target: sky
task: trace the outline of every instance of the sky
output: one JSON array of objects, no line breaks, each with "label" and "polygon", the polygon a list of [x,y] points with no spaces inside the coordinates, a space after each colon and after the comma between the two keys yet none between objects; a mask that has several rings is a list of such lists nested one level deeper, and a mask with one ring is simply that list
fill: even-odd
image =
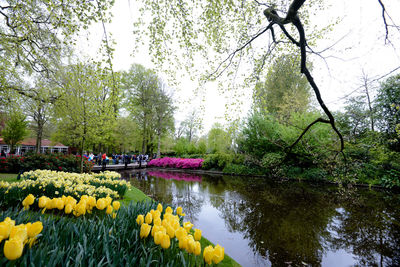
[{"label": "sky", "polygon": [[[324,59],[314,55],[307,57],[313,61],[313,75],[320,89],[324,101],[331,110],[339,110],[343,109],[346,99],[355,95],[362,90],[361,76],[363,71],[371,81],[380,77],[400,66],[400,32],[393,28],[389,29],[392,44],[385,44],[385,30],[382,18],[382,10],[377,0],[325,0],[329,8],[310,19],[314,23],[323,25],[330,21],[334,21],[339,18],[340,22],[330,33],[317,43],[314,51],[320,51],[332,47],[323,53]],[[132,55],[135,42],[133,34],[135,17],[138,15],[137,6],[133,0],[116,0],[112,12],[114,17],[112,23],[106,25],[107,32],[115,40],[113,64],[115,71],[128,70],[132,63],[138,63],[150,68],[154,68],[145,45],[139,54]],[[203,119],[203,133],[207,132],[215,122],[226,124],[225,115],[233,112],[226,109],[225,104],[229,103],[233,96],[221,94],[215,83],[208,83],[203,87],[204,93],[197,97],[193,97],[193,90],[196,86],[190,79],[177,77],[180,83],[173,93],[177,102],[176,121],[183,121],[193,106],[202,106],[201,115]],[[103,36],[103,31],[101,23],[92,26],[89,33],[83,33],[77,49],[83,54],[95,57]],[[395,23],[400,26],[400,18],[394,10],[400,10],[400,0],[388,0],[383,2]],[[242,104],[235,107],[235,113],[242,117],[246,116],[251,106],[251,94],[243,95]],[[377,86],[377,82],[370,84],[372,89]],[[400,73],[398,69],[395,73]]]}]

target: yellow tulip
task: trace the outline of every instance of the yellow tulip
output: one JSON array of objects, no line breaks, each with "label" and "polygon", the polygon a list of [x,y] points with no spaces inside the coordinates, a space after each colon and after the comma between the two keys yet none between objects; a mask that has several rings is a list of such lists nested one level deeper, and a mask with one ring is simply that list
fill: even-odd
[{"label": "yellow tulip", "polygon": [[9,237],[9,239],[17,238],[24,242],[27,238],[28,236],[27,232],[27,228],[26,225],[22,224],[12,227]]},{"label": "yellow tulip", "polygon": [[138,214],[136,221],[138,225],[142,225],[144,221],[144,217],[141,213],[139,216]]},{"label": "yellow tulip", "polygon": [[171,207],[168,206],[165,211],[165,214],[172,214],[173,211]]},{"label": "yellow tulip", "polygon": [[160,245],[161,243],[162,238],[164,235],[164,233],[162,231],[158,231],[154,233],[154,242],[156,245]]},{"label": "yellow tulip", "polygon": [[171,238],[174,238],[175,236],[175,230],[171,225],[167,225],[167,228],[166,228],[168,236]]},{"label": "yellow tulip", "polygon": [[112,199],[111,197],[107,196],[105,199],[107,207],[109,205],[111,205]]},{"label": "yellow tulip", "polygon": [[108,205],[106,210],[106,214],[110,215],[112,213],[113,209],[111,205]]},{"label": "yellow tulip", "polygon": [[4,256],[9,260],[14,260],[19,258],[20,257],[21,257],[23,250],[23,241],[17,238],[12,238],[14,239],[7,240],[4,245]]},{"label": "yellow tulip", "polygon": [[199,241],[196,241],[195,244],[194,254],[197,256],[201,254],[201,245]]},{"label": "yellow tulip", "polygon": [[83,215],[85,215],[86,211],[86,205],[84,202],[79,204],[75,207],[75,211],[76,211],[78,216]]},{"label": "yellow tulip", "polygon": [[182,236],[182,238],[177,240],[179,240],[179,248],[182,249],[182,250],[187,248],[187,243],[188,239],[187,236]]},{"label": "yellow tulip", "polygon": [[194,239],[197,241],[199,241],[201,238],[202,231],[199,229],[193,229],[195,230],[194,235]]},{"label": "yellow tulip", "polygon": [[175,231],[175,236],[176,236],[178,240],[180,240],[187,235],[186,230],[184,228],[180,227]]},{"label": "yellow tulip", "polygon": [[195,249],[195,242],[192,236],[190,235],[189,234],[187,242],[187,246],[186,251],[187,249],[188,253],[194,253]]},{"label": "yellow tulip", "polygon": [[213,254],[214,250],[212,246],[210,245],[206,247],[203,252],[203,257],[207,264],[211,265],[213,258]]},{"label": "yellow tulip", "polygon": [[154,225],[156,225],[160,226],[161,224],[161,219],[158,217],[156,217],[153,222]]},{"label": "yellow tulip", "polygon": [[116,212],[113,212],[112,217],[114,220],[116,218],[117,214]]},{"label": "yellow tulip", "polygon": [[116,211],[118,211],[120,207],[120,202],[118,201],[113,201],[112,206],[113,204],[113,209]]},{"label": "yellow tulip", "polygon": [[156,225],[153,225],[151,232],[151,234],[154,238],[155,233],[158,231],[159,231],[160,226]]},{"label": "yellow tulip", "polygon": [[217,264],[223,260],[224,258],[224,248],[222,247],[218,244],[217,244],[214,249],[213,254],[213,261],[216,265]]},{"label": "yellow tulip", "polygon": [[144,222],[141,226],[140,233],[140,238],[146,238],[149,234],[151,230],[151,226],[149,224],[145,223]]},{"label": "yellow tulip", "polygon": [[7,239],[9,236],[11,230],[14,225],[11,224],[11,223],[5,221],[1,222],[0,223],[0,240],[1,238],[0,243],[2,239]]},{"label": "yellow tulip", "polygon": [[182,207],[178,206],[176,214],[180,216],[185,216],[185,213],[183,213]]},{"label": "yellow tulip", "polygon": [[104,198],[100,198],[99,200],[98,198],[96,205],[97,209],[102,210],[105,208],[106,208],[106,200]]},{"label": "yellow tulip", "polygon": [[145,221],[147,224],[151,224],[152,222],[152,214],[151,213],[147,213],[145,217]]},{"label": "yellow tulip", "polygon": [[43,196],[39,198],[39,202],[38,204],[39,208],[43,208],[47,205],[46,204],[49,200],[50,199],[45,196]]},{"label": "yellow tulip", "polygon": [[186,231],[189,232],[190,230],[193,226],[193,225],[189,220],[187,223],[186,221],[183,225]]},{"label": "yellow tulip", "polygon": [[24,201],[26,200],[27,205],[32,205],[34,203],[35,197],[31,194],[29,194],[24,200]]},{"label": "yellow tulip", "polygon": [[41,221],[38,221],[32,224],[27,225],[27,233],[29,238],[33,238],[40,234],[43,229],[43,225]]},{"label": "yellow tulip", "polygon": [[170,246],[170,239],[169,235],[165,234],[164,234],[161,239],[161,247],[165,249],[168,249]]},{"label": "yellow tulip", "polygon": [[92,207],[96,206],[97,203],[95,198],[93,196],[89,196],[88,199],[87,203]]},{"label": "yellow tulip", "polygon": [[66,214],[70,214],[71,213],[73,209],[72,205],[68,203],[65,207],[65,212]]},{"label": "yellow tulip", "polygon": [[64,209],[64,203],[61,198],[56,198],[56,208],[60,210]]},{"label": "yellow tulip", "polygon": [[157,206],[157,210],[161,213],[163,211],[163,207],[161,203],[160,202]]},{"label": "yellow tulip", "polygon": [[153,219],[156,218],[160,218],[161,216],[161,212],[159,210],[155,210],[153,214]]},{"label": "yellow tulip", "polygon": [[15,220],[13,220],[9,217],[6,217],[3,222],[7,224],[8,225],[9,225],[11,231],[11,227],[15,226]]}]

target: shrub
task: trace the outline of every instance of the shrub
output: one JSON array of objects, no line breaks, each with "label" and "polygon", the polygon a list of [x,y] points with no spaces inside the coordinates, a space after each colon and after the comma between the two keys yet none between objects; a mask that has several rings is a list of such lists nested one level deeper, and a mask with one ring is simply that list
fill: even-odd
[{"label": "shrub", "polygon": [[162,158],[159,158],[151,160],[147,165],[149,167],[155,166],[156,167],[161,167],[168,168],[166,167],[172,168],[193,169],[197,169],[202,167],[203,159],[193,159],[177,158],[173,158],[166,157]]},{"label": "shrub", "polygon": [[[12,156],[0,159],[0,172],[6,172],[17,173],[21,171],[27,171],[39,169],[43,169],[59,171],[74,172],[80,172],[81,156],[58,154],[31,154],[26,156]],[[83,163],[83,172],[90,172],[93,166],[93,163],[84,158]]]},{"label": "shrub", "polygon": [[239,154],[217,153],[215,154],[209,154],[205,157],[202,168],[206,170],[215,169],[219,170],[223,170],[226,166],[232,163],[234,164],[238,164],[239,165],[244,163],[244,156],[240,154]]}]

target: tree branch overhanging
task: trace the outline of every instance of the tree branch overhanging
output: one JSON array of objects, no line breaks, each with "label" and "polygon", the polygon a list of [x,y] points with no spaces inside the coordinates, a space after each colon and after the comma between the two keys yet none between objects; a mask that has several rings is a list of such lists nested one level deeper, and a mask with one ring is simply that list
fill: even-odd
[{"label": "tree branch overhanging", "polygon": [[[300,52],[301,56],[300,65],[301,73],[303,73],[306,77],[316,96],[318,102],[324,112],[327,116],[329,120],[322,119],[318,119],[311,123],[303,132],[299,137],[289,148],[290,151],[300,140],[312,125],[319,122],[325,123],[329,122],[332,128],[338,136],[340,140],[340,151],[338,152],[343,152],[344,146],[344,141],[342,136],[335,124],[335,121],[333,115],[327,107],[322,99],[320,91],[311,74],[306,65],[307,60],[307,56],[306,49],[307,45],[304,28],[299,17],[298,17],[297,13],[300,8],[304,4],[305,0],[294,0],[290,6],[287,12],[286,17],[280,17],[277,13],[273,8],[269,8],[264,10],[264,14],[271,23],[279,25],[283,32],[290,41],[294,44],[300,48]],[[286,24],[292,24],[296,29],[299,35],[299,42],[294,38],[285,30],[284,25]]]}]

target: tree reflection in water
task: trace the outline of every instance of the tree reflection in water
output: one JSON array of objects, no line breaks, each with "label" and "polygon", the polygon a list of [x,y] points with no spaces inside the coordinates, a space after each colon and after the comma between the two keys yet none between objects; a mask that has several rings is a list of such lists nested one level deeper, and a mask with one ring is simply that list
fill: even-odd
[{"label": "tree reflection in water", "polygon": [[[347,252],[346,265],[400,266],[400,213],[399,208],[400,200],[398,196],[382,192],[363,190],[348,190],[344,193],[334,186],[296,182],[277,183],[263,178],[220,176],[204,176],[178,173],[174,179],[175,173],[169,172],[154,173],[149,172],[147,178],[145,174],[132,180],[133,184],[159,201],[177,206],[182,206],[191,221],[203,220],[198,216],[208,205],[218,210],[218,217],[214,220],[223,220],[227,232],[240,233],[251,254],[264,256],[273,266],[299,266],[304,264],[314,266],[327,265],[327,254],[337,257]],[[241,259],[235,258],[235,251],[231,255],[241,263]],[[221,240],[220,244],[224,245],[225,240]]]}]

